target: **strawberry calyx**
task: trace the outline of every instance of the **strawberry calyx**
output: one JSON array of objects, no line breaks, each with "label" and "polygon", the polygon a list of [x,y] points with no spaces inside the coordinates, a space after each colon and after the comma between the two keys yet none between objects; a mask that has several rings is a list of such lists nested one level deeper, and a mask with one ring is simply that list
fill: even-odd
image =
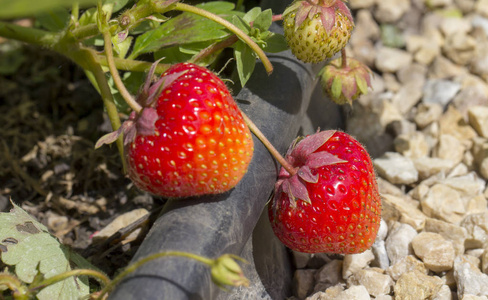
[{"label": "strawberry calyx", "polygon": [[351,12],[342,0],[301,0],[295,2],[284,11],[283,15],[294,11],[296,12],[295,19],[295,31],[299,28],[307,18],[312,20],[316,15],[320,15],[321,21],[324,28],[327,33],[331,31],[335,25],[336,21],[336,9],[348,18],[354,24]]},{"label": "strawberry calyx", "polygon": [[311,202],[306,183],[317,183],[319,179],[315,169],[328,165],[348,162],[326,151],[315,152],[335,134],[336,130],[329,130],[318,132],[312,135],[308,136],[297,142],[292,143],[286,154],[286,160],[295,168],[296,173],[292,175],[284,167],[280,171],[278,180],[275,186],[275,193],[283,192],[288,195],[292,206],[295,207],[297,198],[310,204]]},{"label": "strawberry calyx", "polygon": [[371,79],[372,71],[364,64],[357,60],[352,58],[348,58],[346,67],[342,62],[342,56],[329,62],[319,73],[321,85],[326,93],[330,96],[332,100],[338,104],[350,104],[361,95],[368,93],[368,88],[372,88]]},{"label": "strawberry calyx", "polygon": [[139,112],[133,111],[130,114],[128,119],[122,123],[118,130],[109,133],[101,137],[95,144],[95,150],[105,144],[110,144],[116,141],[120,135],[124,135],[124,146],[132,142],[136,136],[138,134],[146,136],[155,134],[156,129],[155,124],[159,117],[157,112],[154,107],[156,101],[163,90],[171,85],[176,80],[186,73],[187,71],[178,72],[171,74],[161,76],[157,81],[153,82],[153,77],[156,67],[160,60],[158,60],[152,64],[145,81],[136,99],[142,108]]}]

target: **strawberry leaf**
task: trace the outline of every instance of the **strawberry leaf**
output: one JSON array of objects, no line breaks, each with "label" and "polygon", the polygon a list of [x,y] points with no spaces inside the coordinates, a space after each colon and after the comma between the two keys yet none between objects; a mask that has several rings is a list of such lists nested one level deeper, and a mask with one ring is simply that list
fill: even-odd
[{"label": "strawberry leaf", "polygon": [[[94,268],[87,261],[64,245],[59,242],[57,238],[52,235],[45,226],[33,218],[20,207],[13,203],[13,208],[9,213],[4,212],[0,213],[0,238],[2,249],[0,258],[3,263],[14,267],[14,272],[18,279],[26,283],[32,283],[41,278],[49,278],[72,270],[74,266],[86,268]],[[73,276],[48,286],[44,287],[37,293],[35,298],[40,300],[57,299],[80,299],[88,297],[90,292],[88,280],[87,276]]]},{"label": "strawberry leaf", "polygon": [[238,41],[234,46],[234,55],[236,62],[238,74],[240,80],[241,86],[245,86],[245,85],[251,76],[256,64],[256,59],[252,50],[248,45],[241,41]]},{"label": "strawberry leaf", "polygon": [[362,94],[367,94],[368,92],[368,84],[366,80],[361,76],[359,74],[355,74],[356,83]]},{"label": "strawberry leaf", "polygon": [[[134,44],[133,52],[129,57],[133,59],[144,53],[154,52],[167,47],[202,42],[214,42],[224,39],[231,34],[221,25],[206,18],[185,12],[173,18],[154,29],[139,36]],[[225,19],[229,20],[235,15],[242,15],[243,13],[231,10],[234,8],[234,4],[220,1],[202,4],[196,6],[221,16]]]},{"label": "strawberry leaf", "polygon": [[249,23],[254,22],[256,18],[261,12],[261,8],[259,7],[254,7],[245,14],[242,18],[244,20],[249,24]]},{"label": "strawberry leaf", "polygon": [[[335,24],[335,8],[333,7],[322,7],[322,10],[320,15],[323,26],[328,35],[333,28]],[[337,1],[340,2],[342,1]]]},{"label": "strawberry leaf", "polygon": [[304,165],[306,166],[302,166],[297,172],[297,175],[302,179],[307,182],[312,183],[317,183],[319,178],[317,174],[312,174],[311,169],[308,165]]},{"label": "strawberry leaf", "polygon": [[263,11],[258,15],[254,21],[253,26],[254,27],[262,31],[267,31],[271,25],[272,23],[272,13],[271,9],[266,9],[268,10]]},{"label": "strawberry leaf", "polygon": [[295,17],[295,30],[302,25],[309,15],[310,11],[311,11],[312,7],[308,2],[304,1],[303,0],[301,5],[302,5],[298,10]]},{"label": "strawberry leaf", "polygon": [[142,135],[153,135],[155,131],[155,124],[158,118],[158,114],[156,110],[155,109],[150,107],[145,107],[142,111],[135,124],[137,132],[138,133]]},{"label": "strawberry leaf", "polygon": [[292,206],[296,206],[296,199],[302,200],[308,203],[312,203],[311,202],[308,191],[305,184],[299,179],[297,175],[294,175],[287,179],[283,180],[281,185],[282,191],[288,195]]},{"label": "strawberry leaf", "polygon": [[328,152],[324,151],[320,151],[320,152],[313,153],[308,156],[307,160],[305,165],[313,169],[319,168],[323,166],[336,164],[341,163],[346,163],[347,161],[339,158],[336,156]]},{"label": "strawberry leaf", "polygon": [[332,97],[337,99],[338,98],[339,98],[342,92],[342,81],[340,77],[339,76],[335,76],[333,80],[331,90]]},{"label": "strawberry leaf", "polygon": [[319,132],[307,137],[299,142],[294,149],[290,155],[300,160],[305,160],[319,148],[327,142],[332,136],[336,131],[332,130],[327,130]]},{"label": "strawberry leaf", "polygon": [[272,33],[265,41],[265,45],[262,49],[266,52],[272,53],[276,53],[284,51],[288,49],[288,45],[284,36],[280,34]]},{"label": "strawberry leaf", "polygon": [[351,22],[354,26],[354,21],[351,13],[349,9],[344,2],[340,1],[336,1],[335,6],[336,4],[337,9],[345,15]]}]

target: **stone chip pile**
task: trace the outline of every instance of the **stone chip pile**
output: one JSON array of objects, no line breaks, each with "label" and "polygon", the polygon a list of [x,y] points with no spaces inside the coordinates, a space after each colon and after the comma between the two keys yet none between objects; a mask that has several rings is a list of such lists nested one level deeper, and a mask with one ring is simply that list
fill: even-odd
[{"label": "stone chip pile", "polygon": [[373,91],[359,99],[348,112],[346,130],[364,144],[373,157],[383,203],[382,222],[374,247],[361,254],[340,256],[336,255],[295,253],[294,299],[325,300],[333,299],[356,300],[370,299],[387,300],[391,299],[474,300],[488,299],[488,75],[488,0],[348,0],[355,16],[356,27],[347,48],[348,53],[367,64],[374,72]]}]

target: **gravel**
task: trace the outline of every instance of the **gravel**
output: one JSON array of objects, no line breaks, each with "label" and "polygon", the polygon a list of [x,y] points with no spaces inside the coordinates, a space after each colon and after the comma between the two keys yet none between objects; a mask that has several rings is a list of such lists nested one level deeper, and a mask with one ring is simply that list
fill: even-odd
[{"label": "gravel", "polygon": [[348,53],[368,65],[375,74],[372,91],[359,99],[348,113],[345,129],[362,142],[373,156],[383,203],[382,223],[375,245],[365,253],[322,259],[323,265],[315,264],[317,255],[294,254],[297,269],[294,275],[294,299],[326,300],[333,299],[436,299],[488,299],[488,191],[486,184],[488,175],[488,1],[460,0],[400,0],[376,1],[350,0],[349,4],[355,16],[356,27],[347,49]]}]

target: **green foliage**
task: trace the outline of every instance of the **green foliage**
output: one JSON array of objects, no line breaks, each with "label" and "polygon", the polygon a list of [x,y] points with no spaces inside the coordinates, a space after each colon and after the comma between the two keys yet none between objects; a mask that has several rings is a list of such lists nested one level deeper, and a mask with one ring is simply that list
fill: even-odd
[{"label": "green foliage", "polygon": [[[261,8],[255,7],[246,13],[242,18],[236,15],[232,19],[232,23],[247,34],[265,51],[274,53],[283,51],[287,49],[287,45],[283,35],[278,34],[268,31],[268,30],[272,23],[272,13],[270,9],[261,12]],[[234,56],[236,60],[236,64],[241,86],[244,86],[248,81],[254,70],[256,62],[256,55],[248,45],[241,40],[234,45]]]},{"label": "green foliage", "polygon": [[[8,213],[0,213],[0,241],[1,259],[4,264],[14,267],[15,274],[22,281],[26,283],[31,283],[35,280],[39,280],[39,276],[46,278],[71,270],[71,264],[84,267],[88,266],[92,268],[88,262],[65,246],[60,243],[57,238],[50,234],[46,227],[34,219],[18,206],[13,203],[14,208]],[[89,289],[87,277],[81,276],[79,277],[71,277],[42,289],[37,295],[37,298],[41,300],[62,299],[77,299],[89,295]]]},{"label": "green foliage", "polygon": [[[222,25],[208,19],[189,13],[183,13],[166,22],[158,27],[139,36],[136,40],[130,58],[135,58],[145,53],[154,52],[177,45],[183,45],[200,43],[201,46],[205,47],[211,44],[222,40],[231,35]],[[216,2],[210,2],[198,5],[197,6],[215,14],[219,15],[225,19],[229,18],[233,15],[242,13],[233,10],[234,4],[227,2],[218,1]]]},{"label": "green foliage", "polygon": [[47,12],[53,9],[60,7],[70,7],[73,3],[77,2],[81,5],[86,5],[95,4],[96,0],[30,0],[0,0],[0,18],[7,19],[32,16]]}]

